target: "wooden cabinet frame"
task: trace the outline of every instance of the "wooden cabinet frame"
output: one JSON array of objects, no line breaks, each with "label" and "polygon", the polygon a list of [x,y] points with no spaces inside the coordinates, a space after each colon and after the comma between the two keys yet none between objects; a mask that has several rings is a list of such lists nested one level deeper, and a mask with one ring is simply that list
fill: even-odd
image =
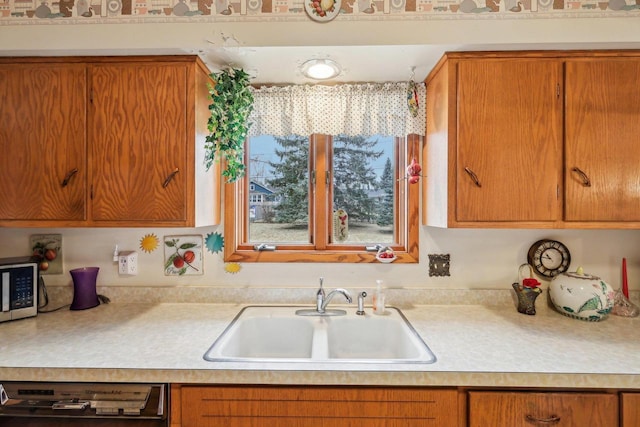
[{"label": "wooden cabinet frame", "polygon": [[[63,197],[55,197],[53,202],[42,196],[35,211],[30,206],[35,204],[28,198],[11,197],[3,198],[6,207],[0,206],[0,226],[21,227],[137,227],[141,226],[192,227],[218,224],[220,220],[220,196],[219,161],[206,171],[204,165],[204,140],[207,133],[210,73],[196,55],[166,56],[15,58],[0,58],[0,71],[15,68],[30,74],[47,67],[81,72],[72,75],[75,85],[81,90],[73,93],[74,97],[57,97],[44,91],[34,95],[51,111],[42,118],[49,115],[56,119],[57,126],[82,130],[61,141],[55,129],[46,136],[51,151],[31,153],[17,166],[27,172],[5,185],[9,194],[26,190],[36,194],[41,189],[52,189],[42,194],[66,193],[73,191],[80,196],[68,201]],[[72,169],[54,166],[50,173],[38,173],[38,156],[54,156],[53,164],[61,164],[72,151],[82,153],[83,158],[73,163],[76,171],[62,191],[61,184]],[[19,128],[13,127],[14,134],[0,134],[0,144],[6,147],[13,142],[12,137],[22,140]],[[22,106],[20,97],[11,97],[11,101],[18,112],[31,108],[28,104]],[[16,119],[26,123],[33,119],[23,114]],[[52,148],[65,143],[70,148],[56,151]],[[26,150],[33,150],[34,142],[28,142]],[[81,108],[66,108],[71,104]],[[72,112],[75,117],[65,117]]]},{"label": "wooden cabinet frame", "polygon": [[[507,52],[457,52],[445,54],[427,78],[427,127],[423,158],[428,177],[423,182],[423,224],[440,227],[489,228],[639,228],[640,199],[637,195],[640,177],[635,166],[640,160],[640,148],[635,146],[640,120],[640,89],[632,83],[640,65],[640,51],[626,50],[604,51],[529,51]],[[523,85],[513,86],[507,82],[507,77],[498,66],[495,73],[487,72],[483,77],[490,78],[494,73],[501,82],[484,85],[479,79],[465,78],[465,87],[474,85],[479,100],[486,99],[485,89],[499,95],[499,83],[504,82],[504,93],[515,90],[532,96],[516,105],[524,111],[531,105],[533,123],[531,140],[560,137],[554,157],[532,167],[526,158],[513,158],[512,163],[498,156],[499,161],[492,166],[504,173],[505,179],[514,179],[513,192],[503,191],[504,197],[480,187],[482,178],[476,183],[477,190],[490,195],[468,198],[465,187],[472,184],[474,170],[468,171],[458,161],[468,148],[471,123],[464,122],[465,99],[475,100],[472,95],[461,90],[461,64],[503,64],[506,71],[528,62],[556,64],[560,73],[549,74],[557,83],[555,93],[561,106],[549,123],[540,113],[535,90],[541,90],[540,97],[547,96],[554,82],[543,81],[530,92]],[[599,180],[589,188],[574,169],[585,162],[573,160],[574,144],[586,145],[583,151],[594,152],[602,159],[594,171],[593,161],[588,172]],[[496,135],[509,135],[501,130],[502,134],[482,127],[496,123],[490,120],[478,120],[477,139],[479,143]],[[557,180],[556,195],[550,192],[549,182],[541,186],[539,180],[550,177]],[[476,216],[460,213],[467,208],[466,203],[480,213]],[[481,105],[475,105],[477,114],[469,117],[482,118],[487,112],[481,110]],[[622,92],[633,90],[629,98],[614,102]],[[589,125],[573,139],[573,130],[585,123]],[[527,79],[534,84],[535,78],[521,73],[512,79]],[[607,148],[617,150],[615,159],[608,161]],[[593,77],[595,72],[611,75],[611,79]],[[576,113],[566,109],[576,105],[584,107]],[[531,216],[525,209],[536,210],[540,205],[544,208]],[[629,124],[629,129],[616,131],[622,122]],[[555,123],[553,132],[544,136],[550,123]],[[513,217],[502,213],[512,208],[516,211]],[[510,172],[527,170],[528,176]],[[630,113],[637,113],[625,122],[624,117]],[[490,209],[500,209],[492,218]],[[505,128],[513,127],[513,123],[505,123]],[[585,92],[598,94],[590,98]],[[581,185],[579,190],[574,188],[576,182]],[[614,110],[624,108],[623,114]],[[602,123],[610,116],[611,122]],[[549,199],[555,195],[556,203]]]}]

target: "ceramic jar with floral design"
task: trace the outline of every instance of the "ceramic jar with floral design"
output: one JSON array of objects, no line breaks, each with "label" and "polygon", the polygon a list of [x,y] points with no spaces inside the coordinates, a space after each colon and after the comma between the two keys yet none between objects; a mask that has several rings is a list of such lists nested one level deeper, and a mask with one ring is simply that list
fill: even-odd
[{"label": "ceramic jar with floral design", "polygon": [[615,293],[612,287],[599,277],[584,273],[580,267],[576,272],[569,272],[563,273],[552,280],[549,286],[549,295],[552,303],[559,312],[567,316],[577,319],[589,321],[599,321],[605,319],[612,310],[614,303],[614,297]]}]

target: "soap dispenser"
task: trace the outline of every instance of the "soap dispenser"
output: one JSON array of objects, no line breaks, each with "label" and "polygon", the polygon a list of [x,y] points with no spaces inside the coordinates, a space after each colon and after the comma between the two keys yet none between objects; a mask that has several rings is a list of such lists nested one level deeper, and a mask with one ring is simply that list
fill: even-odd
[{"label": "soap dispenser", "polygon": [[385,295],[383,291],[383,280],[376,280],[376,290],[373,296],[372,301],[373,304],[372,309],[374,314],[380,315],[384,314],[385,310]]}]

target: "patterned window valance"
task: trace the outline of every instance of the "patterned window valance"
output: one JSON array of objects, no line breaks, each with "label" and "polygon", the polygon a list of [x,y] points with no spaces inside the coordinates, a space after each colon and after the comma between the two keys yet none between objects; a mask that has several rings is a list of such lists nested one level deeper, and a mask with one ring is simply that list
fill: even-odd
[{"label": "patterned window valance", "polygon": [[425,84],[415,84],[418,100],[418,111],[415,117],[410,113],[407,100],[410,82],[401,83],[363,84],[346,84],[333,86],[313,85],[300,85],[281,87],[265,87],[253,89],[254,101],[254,109],[249,118],[250,123],[249,136],[266,135],[284,136],[293,135],[304,136],[319,133],[331,135],[368,136],[376,135],[395,136],[405,136],[409,134],[425,135]]}]

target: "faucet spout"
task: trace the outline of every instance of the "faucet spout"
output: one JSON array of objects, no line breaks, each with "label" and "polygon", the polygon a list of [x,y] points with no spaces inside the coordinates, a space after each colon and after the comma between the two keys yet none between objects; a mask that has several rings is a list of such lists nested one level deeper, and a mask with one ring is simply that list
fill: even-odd
[{"label": "faucet spout", "polygon": [[352,303],[352,298],[350,294],[346,289],[338,288],[333,290],[328,294],[327,294],[322,303],[318,311],[323,312],[325,311],[327,306],[334,296],[338,293],[343,295],[348,303]]}]

